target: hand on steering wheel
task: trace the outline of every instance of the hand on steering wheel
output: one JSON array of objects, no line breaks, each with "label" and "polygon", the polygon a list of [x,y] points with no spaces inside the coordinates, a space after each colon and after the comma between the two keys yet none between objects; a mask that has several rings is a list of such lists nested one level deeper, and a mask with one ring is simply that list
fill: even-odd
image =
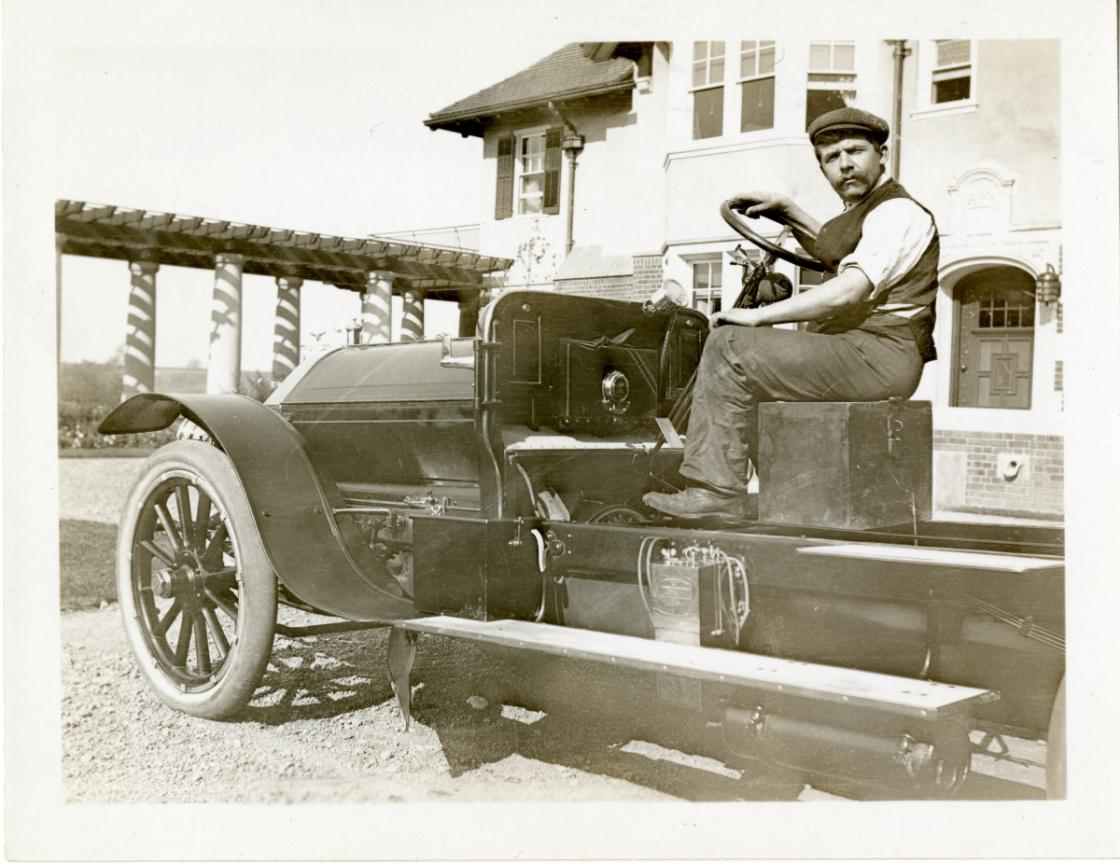
[{"label": "hand on steering wheel", "polygon": [[749,218],[756,218],[760,216],[768,217],[785,225],[787,208],[794,206],[792,200],[787,196],[779,193],[763,192],[748,192],[740,194],[728,199],[728,204],[732,210],[742,213]]},{"label": "hand on steering wheel", "polygon": [[785,196],[767,193],[751,194],[734,197],[722,203],[720,209],[721,215],[730,227],[743,237],[766,252],[801,267],[818,272],[827,272],[828,268],[817,259],[788,250],[772,242],[759,234],[746,224],[739,212],[745,212],[751,219],[764,215],[781,224],[786,224],[785,209],[790,202]]}]

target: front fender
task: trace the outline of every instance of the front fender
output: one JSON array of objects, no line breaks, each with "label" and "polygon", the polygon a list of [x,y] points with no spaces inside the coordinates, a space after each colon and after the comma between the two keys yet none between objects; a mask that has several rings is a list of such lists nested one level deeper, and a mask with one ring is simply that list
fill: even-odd
[{"label": "front fender", "polygon": [[347,619],[366,621],[388,621],[414,616],[413,605],[381,562],[356,535],[350,538],[334,516],[334,508],[341,504],[341,496],[332,480],[315,472],[295,428],[275,411],[245,396],[199,394],[171,395],[144,393],[129,398],[106,416],[97,429],[104,435],[162,430],[181,415],[203,427],[229,457],[247,495],[265,549],[281,583],[305,603]]}]

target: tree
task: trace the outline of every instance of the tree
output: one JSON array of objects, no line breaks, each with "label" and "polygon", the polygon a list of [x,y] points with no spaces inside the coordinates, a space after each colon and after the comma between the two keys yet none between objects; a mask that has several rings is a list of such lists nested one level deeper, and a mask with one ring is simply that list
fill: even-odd
[{"label": "tree", "polygon": [[552,251],[552,245],[541,231],[539,218],[532,221],[528,235],[518,246],[515,255],[515,260],[524,274],[524,283],[528,286],[534,285],[534,272],[542,279],[550,279],[556,268],[558,258]]}]

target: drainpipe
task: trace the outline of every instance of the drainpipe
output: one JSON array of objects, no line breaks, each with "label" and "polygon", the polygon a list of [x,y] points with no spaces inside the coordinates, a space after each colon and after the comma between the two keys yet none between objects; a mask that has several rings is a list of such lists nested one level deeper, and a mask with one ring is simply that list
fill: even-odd
[{"label": "drainpipe", "polygon": [[548,104],[549,110],[563,123],[567,130],[561,142],[561,148],[566,153],[569,162],[568,181],[569,192],[566,219],[565,254],[569,254],[574,244],[573,232],[576,170],[578,155],[585,145],[585,140],[568,118],[561,113],[551,100]]},{"label": "drainpipe", "polygon": [[894,48],[893,54],[894,64],[894,89],[891,127],[892,131],[891,156],[891,176],[896,182],[900,180],[900,163],[903,79],[903,73],[905,60],[912,52],[907,46],[907,40],[893,40]]},{"label": "drainpipe", "polygon": [[567,212],[565,247],[565,254],[569,253],[574,245],[573,230],[576,168],[578,155],[584,145],[584,137],[576,134],[569,134],[562,139],[561,146],[568,158],[569,162],[568,180],[569,192]]}]

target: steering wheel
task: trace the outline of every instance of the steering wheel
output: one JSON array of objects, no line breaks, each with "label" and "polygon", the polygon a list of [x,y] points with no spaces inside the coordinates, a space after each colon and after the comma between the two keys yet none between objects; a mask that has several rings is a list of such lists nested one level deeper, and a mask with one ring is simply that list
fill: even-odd
[{"label": "steering wheel", "polygon": [[731,199],[722,203],[720,207],[720,213],[729,226],[744,238],[763,250],[797,266],[817,272],[828,272],[828,268],[817,259],[788,250],[772,242],[759,234],[748,225],[742,216],[731,207]]}]

